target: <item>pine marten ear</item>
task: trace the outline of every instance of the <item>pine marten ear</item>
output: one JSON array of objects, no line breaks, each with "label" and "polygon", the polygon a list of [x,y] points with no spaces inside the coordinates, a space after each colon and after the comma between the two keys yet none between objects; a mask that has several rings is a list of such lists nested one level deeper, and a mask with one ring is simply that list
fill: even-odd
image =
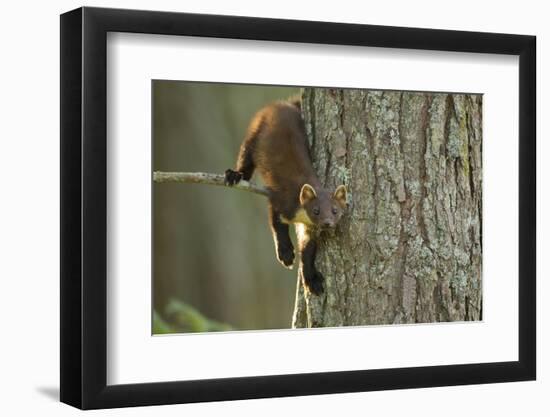
[{"label": "pine marten ear", "polygon": [[304,205],[308,202],[318,197],[317,196],[317,195],[314,188],[310,185],[306,183],[302,186],[299,197],[301,206],[302,205]]},{"label": "pine marten ear", "polygon": [[336,188],[333,197],[342,207],[346,207],[347,205],[347,189],[345,185],[341,185]]}]

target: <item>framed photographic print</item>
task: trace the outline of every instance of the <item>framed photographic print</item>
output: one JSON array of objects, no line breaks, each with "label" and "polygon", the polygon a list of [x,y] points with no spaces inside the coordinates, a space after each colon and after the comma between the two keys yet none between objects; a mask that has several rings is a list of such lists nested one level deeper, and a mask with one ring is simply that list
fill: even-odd
[{"label": "framed photographic print", "polygon": [[61,15],[61,401],[85,409],[531,380],[536,376],[535,257],[536,238],[535,149],[535,38],[530,36],[145,11],[82,8]]}]

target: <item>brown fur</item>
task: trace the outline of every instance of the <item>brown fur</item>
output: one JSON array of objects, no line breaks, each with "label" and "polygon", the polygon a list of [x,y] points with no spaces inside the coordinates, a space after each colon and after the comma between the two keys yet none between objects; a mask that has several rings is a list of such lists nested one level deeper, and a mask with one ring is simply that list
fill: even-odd
[{"label": "brown fur", "polygon": [[299,100],[294,98],[289,101],[279,101],[261,109],[252,120],[240,149],[236,170],[226,170],[226,182],[230,185],[238,182],[242,179],[249,180],[256,169],[270,193],[270,220],[278,258],[285,267],[292,267],[294,259],[294,249],[288,235],[288,224],[302,224],[309,232],[299,234],[299,246],[302,256],[301,263],[304,280],[309,290],[317,294],[322,292],[322,277],[314,267],[315,241],[311,239],[312,231],[336,226],[346,206],[347,193],[344,186],[338,187],[335,192],[324,189],[313,170]]},{"label": "brown fur", "polygon": [[254,119],[262,128],[258,132],[252,151],[252,159],[265,185],[271,192],[271,203],[278,212],[288,219],[292,218],[299,205],[299,196],[301,188],[306,182],[316,187],[320,186],[311,165],[308,147],[303,124],[299,111],[296,107],[285,102],[278,102],[261,110]]}]

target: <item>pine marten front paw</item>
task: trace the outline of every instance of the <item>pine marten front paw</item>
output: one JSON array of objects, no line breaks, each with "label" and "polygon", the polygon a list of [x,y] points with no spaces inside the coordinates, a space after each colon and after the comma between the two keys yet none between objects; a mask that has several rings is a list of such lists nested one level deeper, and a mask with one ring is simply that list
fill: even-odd
[{"label": "pine marten front paw", "polygon": [[315,273],[310,277],[304,280],[306,288],[313,294],[317,296],[320,296],[324,291],[324,287],[323,283],[324,279],[323,275],[317,271],[315,271]]},{"label": "pine marten front paw", "polygon": [[224,184],[232,186],[240,182],[243,176],[242,172],[235,171],[231,169],[227,169],[225,172]]},{"label": "pine marten front paw", "polygon": [[293,245],[287,246],[282,246],[282,245],[277,247],[277,257],[279,261],[283,266],[287,268],[292,269],[294,262],[295,257]]}]

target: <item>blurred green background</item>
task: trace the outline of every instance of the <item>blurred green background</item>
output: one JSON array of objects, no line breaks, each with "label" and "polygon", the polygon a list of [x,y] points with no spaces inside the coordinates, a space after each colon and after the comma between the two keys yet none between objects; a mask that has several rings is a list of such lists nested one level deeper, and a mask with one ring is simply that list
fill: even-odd
[{"label": "blurred green background", "polygon": [[[161,183],[153,185],[153,333],[195,332],[223,330],[266,329],[290,328],[296,285],[296,272],[285,269],[277,262],[267,216],[266,197],[226,188],[205,185]],[[228,168],[233,168],[250,119],[263,106],[274,100],[287,98],[300,92],[297,88],[155,80],[152,84],[153,106],[153,170],[158,171],[201,171],[221,174]]]}]

